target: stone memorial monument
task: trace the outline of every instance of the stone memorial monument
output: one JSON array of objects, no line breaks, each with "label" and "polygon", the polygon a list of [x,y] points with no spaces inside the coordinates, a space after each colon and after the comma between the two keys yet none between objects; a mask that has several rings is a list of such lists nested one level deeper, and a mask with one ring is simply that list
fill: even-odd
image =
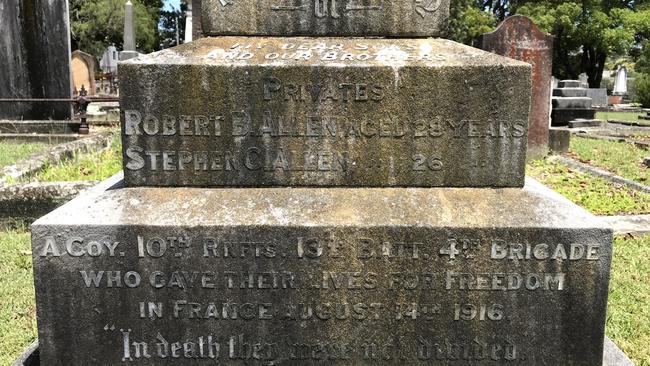
[{"label": "stone memorial monument", "polygon": [[553,109],[551,114],[552,126],[557,127],[562,127],[567,126],[570,128],[597,127],[602,125],[603,121],[596,119],[596,108],[594,108],[592,99],[589,95],[589,89],[579,80],[563,80],[558,83],[558,88],[553,89],[552,105]]},{"label": "stone memorial monument", "polygon": [[123,46],[123,51],[121,51],[119,56],[122,61],[137,57],[139,54],[136,49],[136,35],[135,16],[134,7],[131,0],[127,0],[125,4],[125,8]]},{"label": "stone memorial monument", "polygon": [[617,69],[616,74],[615,82],[613,91],[613,95],[618,95],[623,96],[627,95],[628,91],[627,84],[627,80],[628,72],[626,66],[622,66]]},{"label": "stone memorial monument", "polygon": [[532,67],[532,96],[528,136],[528,152],[527,156],[529,160],[542,158],[547,155],[549,148],[550,107],[553,52],[553,36],[542,32],[531,19],[524,16],[517,15],[506,18],[494,32],[482,36],[481,43],[481,49],[529,63]]},{"label": "stone memorial monument", "polygon": [[[440,35],[449,14],[445,1],[259,1],[255,10],[236,0],[203,2],[203,26],[211,36],[172,49],[126,61],[120,65],[123,116],[124,178],[109,182],[37,221],[32,227],[33,251],[41,359],[44,365],[563,365],[594,366],[602,363],[612,232],[588,213],[534,181],[523,181],[531,87],[531,65],[440,39],[392,37],[412,35]],[[369,31],[391,38],[363,38]],[[252,36],[230,36],[235,30]],[[329,38],[337,34],[359,38]]]}]

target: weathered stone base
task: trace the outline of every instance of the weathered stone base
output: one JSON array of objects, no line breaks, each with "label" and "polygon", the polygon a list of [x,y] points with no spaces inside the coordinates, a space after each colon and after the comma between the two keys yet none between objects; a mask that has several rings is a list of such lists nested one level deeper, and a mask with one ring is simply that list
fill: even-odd
[{"label": "weathered stone base", "polygon": [[49,365],[119,364],[123,358],[136,365],[159,365],[174,354],[174,365],[206,364],[217,361],[232,365],[272,363],[278,365],[316,365],[326,358],[331,365],[431,364],[437,361],[448,364],[462,355],[473,365],[500,365],[509,360],[515,364],[592,366],[601,363],[611,250],[612,232],[588,213],[532,180],[522,189],[341,189],[291,188],[257,189],[119,188],[80,197],[32,224],[35,279],[42,363]]},{"label": "weathered stone base", "polygon": [[587,97],[588,93],[586,88],[557,88],[553,90],[553,96],[556,97]]},{"label": "weathered stone base", "polygon": [[549,144],[550,150],[556,153],[565,153],[569,151],[570,146],[571,132],[569,129],[565,128],[552,127],[549,131]]},{"label": "weathered stone base", "polygon": [[595,127],[599,127],[603,124],[603,120],[591,119],[575,119],[577,120],[570,121],[569,124],[569,128],[584,128]]},{"label": "weathered stone base", "polygon": [[558,82],[558,88],[583,88],[583,83],[579,80],[562,80]]},{"label": "weathered stone base", "polygon": [[568,109],[588,109],[592,107],[592,99],[587,97],[554,97],[552,100],[553,108]]},{"label": "weathered stone base", "polygon": [[590,120],[595,119],[596,111],[595,109],[559,109],[557,108],[552,110],[551,116],[552,122],[552,126],[567,126],[569,122],[577,119],[585,119]]}]

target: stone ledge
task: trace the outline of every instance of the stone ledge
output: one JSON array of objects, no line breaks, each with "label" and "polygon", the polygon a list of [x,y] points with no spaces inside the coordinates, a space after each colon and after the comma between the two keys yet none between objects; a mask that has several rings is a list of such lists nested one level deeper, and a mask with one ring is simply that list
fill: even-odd
[{"label": "stone ledge", "polygon": [[81,152],[87,152],[101,150],[107,148],[110,144],[113,134],[109,132],[105,132],[86,136],[83,138],[57,145],[50,148],[45,152],[34,154],[28,158],[20,161],[12,165],[0,168],[0,187],[7,184],[11,180],[17,180],[23,177],[31,175],[41,170],[48,164],[54,164],[69,159],[75,154]]},{"label": "stone ledge", "polygon": [[76,197],[82,192],[96,185],[98,182],[55,182],[51,183],[37,183],[17,184],[4,187],[0,186],[0,221],[13,220],[17,220],[32,221],[52,211]]},{"label": "stone ledge", "polygon": [[[123,184],[118,175],[102,184],[117,187],[104,192],[100,188],[71,202],[38,220],[34,225],[140,225],[144,223],[153,226],[176,225],[182,223],[199,226],[239,223],[254,226],[260,225],[289,227],[296,226],[319,227],[339,226],[382,227],[412,225],[420,227],[479,228],[509,228],[513,227],[571,229],[602,228],[602,224],[596,222],[593,215],[529,177],[524,189],[513,188],[495,189],[469,188],[237,188],[215,189],[193,188],[121,188]],[[487,206],[495,209],[489,216],[481,211]]]}]

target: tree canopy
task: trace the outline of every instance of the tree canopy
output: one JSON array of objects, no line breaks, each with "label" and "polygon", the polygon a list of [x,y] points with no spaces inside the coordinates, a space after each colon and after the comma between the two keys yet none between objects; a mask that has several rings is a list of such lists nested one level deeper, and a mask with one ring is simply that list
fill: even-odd
[{"label": "tree canopy", "polygon": [[[122,50],[123,42],[124,20],[124,0],[70,0],[71,37],[73,49],[80,49],[96,56],[100,57],[108,45],[113,44]],[[159,36],[158,25],[163,4],[162,0],[131,0],[134,6],[136,35],[136,49],[143,52],[151,52],[159,47]]]},{"label": "tree canopy", "polygon": [[650,0],[584,0],[580,1],[538,0],[462,0],[455,2],[452,14],[457,17],[451,24],[451,36],[458,41],[473,44],[487,28],[493,28],[497,22],[512,14],[521,14],[531,17],[542,30],[555,36],[554,59],[554,75],[560,78],[575,79],[582,72],[587,73],[590,87],[599,87],[607,58],[616,55],[627,55],[644,41],[650,39]]}]

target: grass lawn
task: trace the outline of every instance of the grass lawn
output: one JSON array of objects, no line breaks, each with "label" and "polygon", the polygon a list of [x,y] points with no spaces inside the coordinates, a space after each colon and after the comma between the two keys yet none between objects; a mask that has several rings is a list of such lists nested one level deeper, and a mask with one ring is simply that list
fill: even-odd
[{"label": "grass lawn", "polygon": [[31,182],[51,182],[74,181],[100,181],[111,177],[122,169],[122,158],[120,137],[117,134],[114,138],[109,149],[103,151],[86,154],[80,154],[68,161],[46,167],[43,171],[31,177],[25,179]]},{"label": "grass lawn", "polygon": [[35,311],[30,239],[30,234],[22,230],[15,231],[0,231],[0,365],[11,365],[15,359],[36,337],[36,326]]},{"label": "grass lawn", "polygon": [[637,239],[631,239],[617,238],[615,241],[609,297],[606,333],[638,366],[650,366],[650,236]]},{"label": "grass lawn", "polygon": [[[620,112],[609,111],[605,112],[596,112],[596,119],[607,120],[617,120],[637,122],[643,122],[643,120],[639,120],[638,116],[645,115],[645,113],[625,112]],[[650,122],[649,120],[644,122]]]},{"label": "grass lawn", "polygon": [[549,162],[545,160],[537,160],[527,165],[527,174],[553,189],[584,208],[596,215],[641,214],[650,213],[650,194],[632,190],[622,186],[611,184],[603,179],[573,170],[558,162]]},{"label": "grass lawn", "polygon": [[650,152],[638,148],[631,144],[627,143],[597,140],[582,138],[572,138],[571,141],[570,155],[575,158],[588,164],[602,168],[623,177],[648,185],[650,184],[650,170],[642,165],[644,157],[650,156]]},{"label": "grass lawn", "polygon": [[13,164],[18,161],[22,160],[26,158],[32,154],[40,152],[45,150],[51,145],[40,143],[28,143],[20,144],[12,143],[0,142],[0,167],[2,167]]}]

